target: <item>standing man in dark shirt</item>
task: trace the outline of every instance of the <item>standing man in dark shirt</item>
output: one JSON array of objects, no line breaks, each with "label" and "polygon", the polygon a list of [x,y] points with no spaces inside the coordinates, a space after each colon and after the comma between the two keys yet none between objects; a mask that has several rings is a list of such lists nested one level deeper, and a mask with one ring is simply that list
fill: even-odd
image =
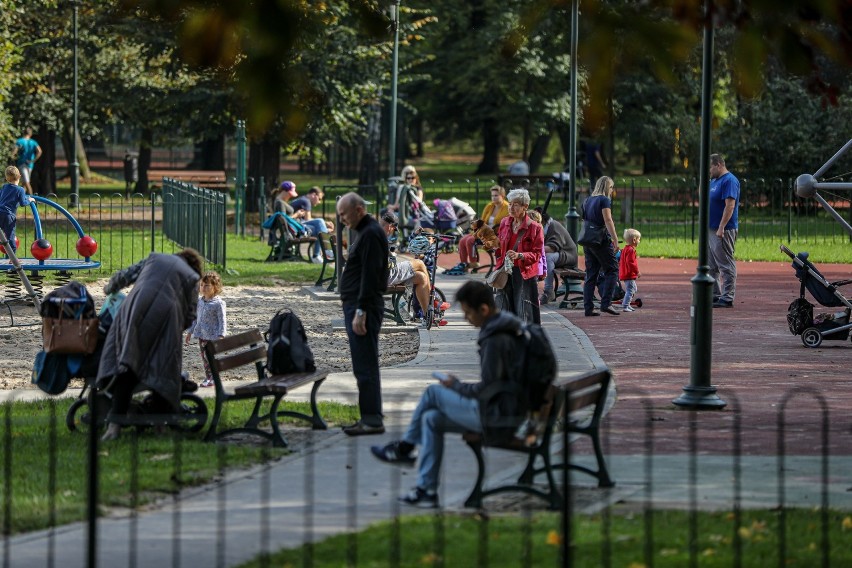
[{"label": "standing man in dark shirt", "polygon": [[383,295],[387,288],[389,251],[386,235],[376,220],[367,214],[365,201],[358,194],[350,192],[339,199],[336,208],[341,222],[358,234],[350,244],[348,259],[340,279],[340,292],[343,308],[345,325],[349,341],[354,375],[358,383],[360,419],[356,424],[342,428],[347,435],[354,436],[384,433],[379,366],[378,338],[383,316]]}]

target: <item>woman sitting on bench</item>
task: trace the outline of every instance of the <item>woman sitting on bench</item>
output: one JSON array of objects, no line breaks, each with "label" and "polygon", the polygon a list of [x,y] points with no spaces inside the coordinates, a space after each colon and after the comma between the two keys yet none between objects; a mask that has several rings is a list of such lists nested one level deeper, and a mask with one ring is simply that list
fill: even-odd
[{"label": "woman sitting on bench", "polygon": [[[481,218],[486,224],[496,231],[504,217],[508,216],[508,203],[505,199],[506,193],[504,188],[499,185],[495,185],[490,188],[491,200],[484,208]],[[467,234],[459,242],[459,251],[460,263],[444,272],[449,275],[462,275],[471,270],[476,270],[480,266],[475,260],[475,254],[476,238],[474,234]]]}]

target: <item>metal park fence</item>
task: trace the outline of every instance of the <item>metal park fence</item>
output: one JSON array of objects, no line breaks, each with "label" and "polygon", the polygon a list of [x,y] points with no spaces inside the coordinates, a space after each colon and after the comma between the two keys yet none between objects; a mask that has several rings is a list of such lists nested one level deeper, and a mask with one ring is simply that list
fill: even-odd
[{"label": "metal park fence", "polygon": [[226,267],[226,204],[227,196],[225,192],[197,187],[191,184],[170,179],[164,177],[162,197],[162,231],[165,237],[178,244],[196,249],[207,260],[224,268]]},{"label": "metal park fence", "polygon": [[[202,433],[125,432],[120,440],[102,444],[87,425],[76,422],[77,431],[67,431],[65,415],[73,399],[37,401],[24,406],[7,402],[0,407],[0,504],[0,568],[51,566],[233,566],[255,556],[260,566],[273,565],[269,555],[280,548],[300,549],[301,559],[283,565],[320,566],[376,565],[359,561],[365,550],[383,546],[381,565],[562,566],[811,566],[848,565],[850,557],[848,475],[851,457],[843,451],[848,422],[837,424],[846,414],[813,388],[794,388],[777,396],[776,444],[764,441],[761,456],[744,452],[770,424],[752,425],[731,390],[726,391],[730,412],[678,412],[681,448],[678,456],[654,449],[659,401],[630,386],[618,395],[639,402],[647,415],[629,431],[631,451],[619,456],[610,453],[612,415],[604,420],[602,438],[615,488],[598,488],[577,472],[556,475],[564,497],[562,511],[548,511],[537,498],[486,498],[483,508],[465,513],[459,505],[476,478],[475,460],[456,434],[447,434],[444,486],[461,481],[461,496],[444,489],[439,498],[448,508],[424,522],[402,523],[398,517],[409,512],[385,496],[398,490],[406,480],[402,470],[378,464],[359,440],[285,424],[281,425],[295,452],[291,455],[239,438],[213,444],[201,441]],[[570,442],[564,432],[555,437],[554,453],[565,451],[564,459],[594,462],[591,446]],[[326,560],[315,552],[320,539],[342,534],[335,548],[345,551],[343,561]],[[369,524],[383,519],[392,521],[369,539],[358,533]],[[463,536],[473,542],[461,553],[454,549]],[[806,456],[792,455],[804,443],[810,450]],[[494,472],[507,478],[513,471]],[[713,510],[713,518],[699,515]]]}]

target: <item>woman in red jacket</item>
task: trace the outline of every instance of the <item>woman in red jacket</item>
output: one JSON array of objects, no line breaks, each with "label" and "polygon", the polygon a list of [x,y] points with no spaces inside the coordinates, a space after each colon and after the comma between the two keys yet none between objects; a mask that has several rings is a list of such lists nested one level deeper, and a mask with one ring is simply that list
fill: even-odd
[{"label": "woman in red jacket", "polygon": [[526,215],[531,200],[528,191],[523,189],[516,189],[508,192],[509,215],[501,221],[498,231],[500,246],[497,252],[495,266],[502,266],[506,256],[513,261],[513,270],[508,282],[502,290],[498,290],[495,300],[498,307],[513,313],[525,322],[541,323],[538,292],[538,269],[543,247],[543,233],[541,225],[533,221]]}]

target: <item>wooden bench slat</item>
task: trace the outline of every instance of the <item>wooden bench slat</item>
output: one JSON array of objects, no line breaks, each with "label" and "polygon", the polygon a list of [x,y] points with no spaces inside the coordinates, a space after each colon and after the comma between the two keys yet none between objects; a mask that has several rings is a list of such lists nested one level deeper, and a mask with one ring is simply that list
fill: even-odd
[{"label": "wooden bench slat", "polygon": [[217,364],[219,372],[231,370],[249,364],[263,361],[265,363],[267,356],[267,350],[265,345],[260,345],[253,348],[237,353],[219,358]]},{"label": "wooden bench slat", "polygon": [[318,381],[327,377],[328,371],[314,371],[269,377],[260,381],[247,385],[243,385],[234,389],[235,394],[241,395],[274,394],[286,394],[291,390],[300,386]]},{"label": "wooden bench slat", "polygon": [[211,347],[215,353],[219,353],[229,351],[238,348],[251,345],[257,343],[263,342],[263,337],[261,333],[257,328],[234,335],[228,336],[210,343]]}]

